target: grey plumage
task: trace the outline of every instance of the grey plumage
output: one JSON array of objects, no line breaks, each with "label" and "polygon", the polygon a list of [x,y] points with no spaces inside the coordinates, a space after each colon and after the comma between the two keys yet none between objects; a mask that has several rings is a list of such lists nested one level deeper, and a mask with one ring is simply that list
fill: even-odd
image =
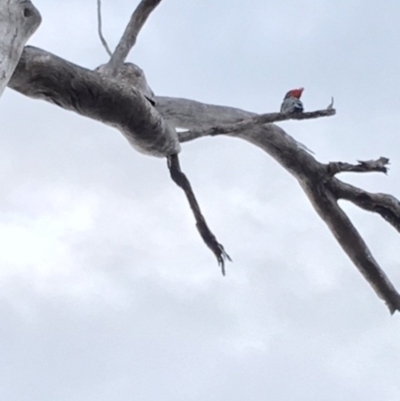
[{"label": "grey plumage", "polygon": [[288,96],[290,97],[285,97],[281,105],[280,113],[290,113],[303,112],[304,110],[303,104],[300,99],[297,98],[292,96]]}]

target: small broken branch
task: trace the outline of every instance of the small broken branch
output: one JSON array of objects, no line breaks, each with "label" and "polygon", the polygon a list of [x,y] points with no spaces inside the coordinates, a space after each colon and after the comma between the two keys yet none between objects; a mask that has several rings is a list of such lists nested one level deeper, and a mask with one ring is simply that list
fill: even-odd
[{"label": "small broken branch", "polygon": [[133,13],[120,41],[110,59],[107,65],[107,71],[111,76],[115,76],[124,63],[130,51],[135,44],[140,31],[153,10],[160,4],[161,0],[142,0]]},{"label": "small broken branch", "polygon": [[388,170],[389,159],[385,157],[381,157],[376,160],[362,161],[358,161],[358,164],[353,164],[342,162],[330,162],[327,166],[328,174],[333,175],[344,172],[360,172],[364,173],[373,172],[382,172],[387,174]]},{"label": "small broken branch", "polygon": [[111,58],[112,54],[112,53],[105,38],[104,37],[102,31],[102,19],[101,4],[101,0],[97,0],[97,10],[98,30],[98,34],[101,42],[107,53]]},{"label": "small broken branch", "polygon": [[230,257],[226,252],[223,247],[216,239],[216,238],[209,228],[201,211],[189,181],[185,175],[181,170],[179,162],[178,155],[167,156],[168,166],[172,180],[184,191],[188,200],[196,221],[196,226],[205,244],[209,247],[216,257],[219,265],[221,267],[222,273],[225,277],[225,260],[232,261]]},{"label": "small broken branch", "polygon": [[256,125],[272,123],[288,120],[302,120],[333,116],[337,113],[335,109],[326,109],[310,112],[294,113],[290,114],[286,113],[268,113],[259,115],[231,124],[216,125],[211,127],[189,130],[180,138],[181,142],[184,142],[206,136],[213,136],[232,133],[248,129]]},{"label": "small broken branch", "polygon": [[[340,181],[328,171],[327,165],[319,162],[299,145],[297,141],[276,125],[264,123],[270,119],[283,121],[294,117],[275,113],[268,115],[256,116],[252,113],[230,107],[216,106],[188,100],[163,97],[155,97],[156,107],[163,118],[162,119],[141,92],[134,88],[128,88],[114,80],[72,64],[40,49],[29,47],[24,50],[19,64],[9,84],[14,89],[31,97],[44,99],[62,107],[119,128],[127,138],[138,146],[137,137],[140,137],[139,147],[143,152],[143,146],[150,154],[168,157],[172,165],[179,146],[174,126],[190,130],[179,134],[179,138],[182,142],[202,136],[224,133],[230,136],[243,139],[262,149],[270,155],[298,180],[317,211],[341,246],[378,295],[385,301],[392,313],[396,310],[400,311],[400,296],[381,268],[373,258],[369,249],[347,217],[337,203],[337,199],[348,199],[365,209],[380,213],[383,217],[399,230],[400,224],[400,204],[397,199],[379,194],[367,194]],[[333,115],[334,111],[326,111],[311,112],[312,118]],[[213,252],[224,261],[228,257],[221,248],[214,247]],[[358,168],[370,169],[373,163],[364,162]],[[177,172],[180,166],[175,166]],[[178,181],[182,177],[175,177]]]},{"label": "small broken branch", "polygon": [[[368,247],[349,219],[337,203],[338,199],[348,199],[364,209],[380,213],[385,219],[398,229],[400,225],[400,203],[397,199],[378,194],[369,197],[364,194],[357,196],[357,190],[333,177],[328,171],[327,166],[317,161],[314,157],[298,146],[298,142],[278,127],[272,124],[259,125],[255,124],[246,126],[240,131],[239,126],[243,123],[230,124],[228,119],[237,120],[238,116],[243,116],[246,112],[238,109],[236,115],[232,108],[225,109],[220,106],[200,105],[190,100],[185,101],[181,99],[176,99],[176,110],[173,98],[157,98],[157,104],[160,109],[167,111],[176,125],[191,130],[179,133],[179,137],[182,142],[196,138],[194,133],[211,135],[215,132],[213,127],[218,124],[218,115],[221,115],[221,123],[229,125],[229,131],[224,124],[222,131],[228,131],[227,135],[241,138],[261,148],[269,154],[293,175],[297,178],[319,215],[328,226],[330,230],[345,252],[372,287],[380,298],[384,300],[392,314],[395,310],[400,311],[400,295],[372,255]],[[359,164],[365,168],[377,167],[378,163],[363,162]],[[207,123],[207,115],[212,123],[212,128]],[[179,119],[179,110],[182,110],[182,120]],[[192,121],[190,121],[188,110],[192,113]],[[195,129],[200,125],[202,129]]]}]

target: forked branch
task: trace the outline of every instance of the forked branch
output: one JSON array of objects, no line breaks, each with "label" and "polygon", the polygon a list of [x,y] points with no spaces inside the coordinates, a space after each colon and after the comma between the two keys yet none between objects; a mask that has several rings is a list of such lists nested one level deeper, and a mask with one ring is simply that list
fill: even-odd
[{"label": "forked branch", "polygon": [[380,193],[371,193],[336,179],[332,179],[330,182],[330,187],[336,198],[347,200],[367,211],[377,213],[396,229],[400,234],[400,201],[392,195]]},{"label": "forked branch", "polygon": [[[157,112],[141,92],[120,82],[72,64],[39,49],[27,48],[10,82],[12,88],[31,97],[41,98],[68,109],[119,128],[130,141],[153,155],[170,157],[179,152],[178,139],[174,127],[190,130],[179,134],[179,140],[183,142],[207,135],[223,134],[243,139],[261,148],[297,178],[319,215],[326,223],[340,245],[376,292],[386,303],[392,313],[396,310],[400,311],[400,296],[379,265],[372,256],[370,251],[349,219],[336,202],[340,199],[346,199],[367,210],[378,212],[400,232],[400,201],[388,195],[371,194],[344,183],[336,178],[335,174],[344,171],[385,171],[388,160],[383,158],[371,162],[360,162],[357,166],[346,164],[322,164],[300,146],[298,142],[279,127],[265,122],[277,118],[281,121],[294,117],[275,113],[259,116],[246,111],[228,107],[210,105],[188,100],[163,97],[155,97]],[[332,115],[333,109],[329,109],[311,113],[312,118]],[[221,246],[219,255],[227,257]]]},{"label": "forked branch", "polygon": [[[133,64],[129,63],[124,63],[129,52],[135,43],[139,32],[150,14],[162,0],[142,0],[134,12],[120,42],[110,60],[107,64],[100,66],[96,71],[106,79],[109,76],[116,78],[126,86],[138,89],[145,98],[154,106],[154,95],[147,83],[142,70]],[[219,265],[221,266],[222,274],[225,275],[225,260],[232,260],[225,251],[223,246],[217,241],[215,236],[209,228],[202,213],[189,180],[180,168],[178,151],[166,154],[171,177],[174,182],[184,191],[196,221],[196,226],[205,244],[209,247],[216,257]],[[107,50],[107,45],[102,35],[101,28],[101,0],[98,0],[98,22],[100,39]],[[177,134],[175,131],[173,137],[177,138]]]},{"label": "forked branch", "polygon": [[[173,108],[174,98],[161,98],[158,105],[173,116],[173,120],[178,126],[191,129],[178,135],[181,141],[191,140],[196,138],[195,132],[201,137],[206,133],[213,135],[218,114],[221,113],[223,122],[222,129],[227,135],[242,138],[263,149],[292,174],[296,177],[319,215],[327,225],[339,244],[373,288],[379,297],[383,299],[391,312],[400,311],[400,295],[372,255],[368,247],[350,220],[336,202],[340,199],[346,199],[367,210],[373,211],[378,213],[399,230],[400,224],[400,202],[392,196],[380,194],[370,194],[342,182],[333,176],[332,172],[349,171],[359,172],[376,171],[383,171],[388,161],[385,157],[375,161],[361,162],[355,166],[343,163],[342,166],[325,165],[319,162],[307,152],[291,137],[277,126],[269,124],[262,125],[246,123],[245,128],[241,122],[229,126],[231,132],[226,132],[228,114],[234,120],[246,113],[242,110],[238,110],[236,117],[233,108],[227,108],[226,113],[222,113],[221,106],[203,105],[197,107],[197,103],[190,100],[176,99],[176,109]],[[188,108],[193,114],[193,122],[188,121]],[[214,127],[207,127],[206,114]],[[179,109],[182,109],[182,120],[179,121]],[[193,129],[197,124],[202,125],[200,130]],[[196,106],[199,113],[195,113]]]},{"label": "forked branch", "polygon": [[337,199],[327,186],[321,183],[318,185],[314,182],[307,183],[303,182],[303,187],[310,200],[318,214],[327,225],[334,236],[342,248],[365,278],[370,284],[380,298],[384,300],[392,314],[397,310],[400,311],[400,296],[393,285],[372,255],[367,245],[348,217],[337,203]]}]

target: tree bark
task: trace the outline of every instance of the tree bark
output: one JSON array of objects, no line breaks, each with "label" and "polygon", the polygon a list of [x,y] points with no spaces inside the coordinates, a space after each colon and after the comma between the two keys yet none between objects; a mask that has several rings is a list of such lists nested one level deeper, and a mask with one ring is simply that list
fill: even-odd
[{"label": "tree bark", "polygon": [[39,26],[41,21],[41,17],[38,11],[29,0],[0,0],[0,97],[9,81],[17,65],[26,42]]},{"label": "tree bark", "polygon": [[[183,180],[176,174],[180,172],[177,154],[180,150],[180,143],[206,136],[225,135],[243,139],[263,149],[297,179],[317,212],[346,253],[375,291],[386,303],[391,312],[400,311],[400,295],[372,255],[368,247],[350,220],[338,204],[338,199],[346,199],[367,210],[378,213],[400,232],[400,202],[392,196],[385,194],[372,194],[342,182],[335,176],[341,172],[364,172],[377,171],[386,173],[389,160],[384,157],[371,161],[361,161],[357,165],[339,162],[324,164],[317,161],[305,147],[272,122],[290,119],[301,119],[334,116],[333,101],[326,109],[295,115],[272,113],[260,115],[230,107],[205,104],[191,100],[155,96],[147,84],[143,72],[136,66],[122,63],[149,14],[159,4],[161,0],[142,0],[132,17],[123,37],[115,66],[110,62],[94,72],[78,66],[40,49],[28,47],[23,51],[20,61],[9,83],[10,87],[30,97],[42,99],[119,129],[136,149],[154,156],[165,157],[170,161],[176,159],[176,169],[170,173],[175,174],[183,189]],[[220,256],[223,248],[211,234],[219,248],[210,248]],[[31,27],[25,31],[25,38],[35,29]],[[188,130],[178,134],[174,128],[182,128]],[[21,46],[22,41],[8,44],[16,47]],[[190,204],[196,210],[196,201]]]},{"label": "tree bark", "polygon": [[10,87],[32,98],[41,99],[51,102],[63,108],[104,123],[118,129],[138,151],[158,157],[163,157],[180,152],[180,145],[176,131],[171,125],[166,122],[142,92],[135,87],[109,76],[103,75],[96,71],[92,71],[74,64],[38,48],[27,46],[22,55],[17,68],[9,83]]}]

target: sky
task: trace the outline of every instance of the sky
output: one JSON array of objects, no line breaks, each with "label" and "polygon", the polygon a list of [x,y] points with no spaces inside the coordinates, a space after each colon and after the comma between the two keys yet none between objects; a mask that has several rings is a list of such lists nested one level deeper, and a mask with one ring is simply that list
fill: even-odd
[{"label": "sky", "polygon": [[[392,315],[340,248],[315,212],[295,179],[259,148],[234,138],[206,138],[182,145],[181,166],[190,179],[211,228],[233,259],[223,279],[214,257],[200,239],[184,195],[170,180],[165,161],[136,153],[118,131],[45,102],[31,99],[7,88],[0,101],[1,130],[0,141],[0,398],[9,401],[94,401],[123,400],[148,401],[257,401],[266,399],[284,401],[400,400],[400,314]],[[260,113],[277,111],[285,93],[294,87],[305,86],[303,97],[306,110],[324,109],[334,95],[337,115],[330,118],[279,123],[288,133],[314,151],[319,162],[367,160],[385,156],[391,159],[390,174],[344,174],[339,178],[370,191],[390,193],[400,199],[400,117],[398,99],[400,56],[399,1],[345,0],[287,0],[213,1],[164,0],[149,18],[129,58],[145,71],[149,84],[157,95],[184,97],[208,103],[226,105]],[[94,68],[108,60],[97,36],[96,2],[34,0],[44,20],[29,42],[84,67]],[[377,216],[341,202],[395,286],[400,290],[400,235]],[[115,47],[137,1],[103,0],[104,36]]]}]

